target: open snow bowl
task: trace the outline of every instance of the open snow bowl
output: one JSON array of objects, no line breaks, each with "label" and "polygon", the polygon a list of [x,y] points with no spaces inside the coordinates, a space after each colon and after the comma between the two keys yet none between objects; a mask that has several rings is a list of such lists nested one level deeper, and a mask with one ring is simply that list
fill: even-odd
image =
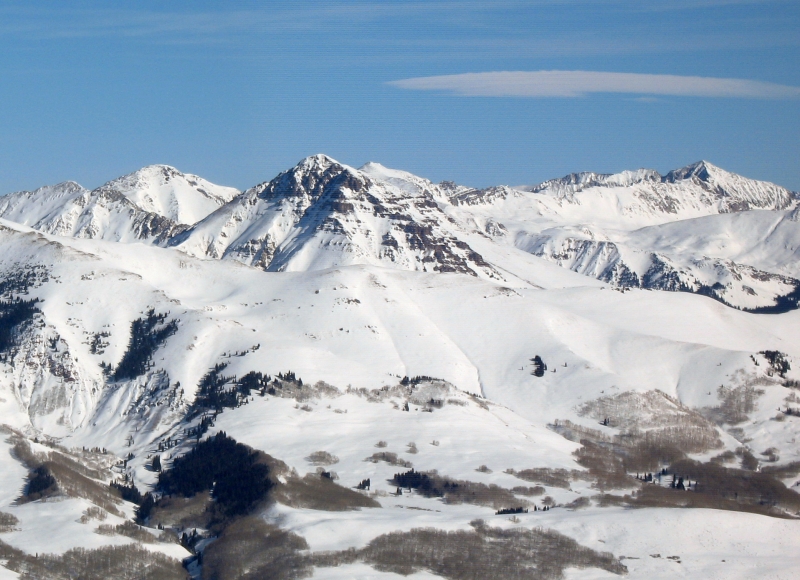
[{"label": "open snow bowl", "polygon": [[[0,448],[0,561],[30,577],[58,577],[62,566],[94,567],[101,561],[123,564],[102,570],[103,577],[181,577],[180,558],[192,559],[191,574],[237,578],[281,560],[294,576],[460,578],[513,575],[615,577],[626,565],[629,577],[702,576],[712,578],[747,577],[753,567],[777,577],[800,567],[795,485],[800,474],[798,371],[800,313],[788,293],[797,278],[797,199],[781,188],[733,176],[704,163],[670,175],[573,176],[534,188],[477,190],[429,181],[373,164],[355,171],[320,155],[242,195],[166,169],[154,168],[87,193],[75,183],[3,199],[0,229],[0,315],[4,331],[0,360],[0,417],[45,458],[12,456],[8,441]],[[219,430],[258,451],[275,479],[270,498],[236,523],[212,518],[221,492],[212,487],[190,498],[172,497],[137,528],[134,513],[145,491],[159,496],[159,472]],[[674,469],[657,485],[634,477],[658,469]],[[415,484],[399,490],[393,479],[413,469]],[[774,314],[753,314],[723,305],[723,301],[747,308],[773,308]],[[481,554],[482,567],[463,560],[464,545]],[[673,477],[686,476],[691,492],[668,486]],[[149,553],[167,558],[147,572]],[[537,355],[548,368],[537,375],[531,362]],[[518,560],[507,551],[518,548],[532,557]],[[210,558],[201,571],[193,551]]]}]

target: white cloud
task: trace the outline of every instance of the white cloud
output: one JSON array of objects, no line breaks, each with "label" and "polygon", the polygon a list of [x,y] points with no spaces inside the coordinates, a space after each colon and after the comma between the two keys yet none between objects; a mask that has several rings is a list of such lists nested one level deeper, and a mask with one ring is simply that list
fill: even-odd
[{"label": "white cloud", "polygon": [[577,97],[592,93],[626,93],[630,94],[769,99],[788,99],[800,97],[800,87],[741,79],[686,76],[583,71],[502,71],[412,78],[388,82],[393,86],[404,89],[442,91],[464,96],[531,97]]}]

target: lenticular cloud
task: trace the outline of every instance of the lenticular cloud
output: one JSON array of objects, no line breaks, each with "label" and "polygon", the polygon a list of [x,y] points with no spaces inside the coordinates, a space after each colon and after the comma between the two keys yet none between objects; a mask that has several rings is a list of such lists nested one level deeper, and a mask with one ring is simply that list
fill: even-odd
[{"label": "lenticular cloud", "polygon": [[443,91],[462,96],[531,97],[577,97],[592,93],[624,93],[646,95],[774,99],[800,98],[800,88],[772,83],[741,79],[668,75],[580,71],[501,71],[412,78],[392,81],[388,84],[402,89]]}]

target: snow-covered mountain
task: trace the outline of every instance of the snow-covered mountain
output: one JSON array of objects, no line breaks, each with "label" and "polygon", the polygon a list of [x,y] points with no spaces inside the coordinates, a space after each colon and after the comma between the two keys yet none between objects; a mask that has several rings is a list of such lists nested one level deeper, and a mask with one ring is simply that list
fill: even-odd
[{"label": "snow-covered mountain", "polygon": [[201,220],[218,208],[241,193],[235,188],[216,185],[196,175],[184,174],[172,167],[165,165],[150,165],[130,174],[111,181],[98,188],[98,191],[120,193],[144,211],[157,214],[179,224],[194,224]]},{"label": "snow-covered mountain", "polygon": [[195,176],[183,174],[168,166],[154,165],[109,182],[91,191],[72,181],[28,191],[16,192],[0,198],[0,217],[30,226],[40,231],[65,236],[126,242],[140,241],[159,244],[164,243],[238,194],[234,188],[217,186]]},{"label": "snow-covered mountain", "polygon": [[[574,174],[529,188],[496,187],[483,190],[458,191],[450,198],[455,206],[451,214],[461,221],[472,219],[499,243],[507,243],[572,270],[618,286],[703,293],[742,308],[767,308],[798,288],[795,260],[787,259],[799,247],[800,229],[797,225],[798,198],[795,194],[777,185],[743,178],[702,161],[662,176],[653,170],[628,171],[612,175],[589,173]],[[707,227],[718,242],[721,226],[729,238],[722,246],[702,242]],[[660,238],[670,231],[669,240]],[[755,250],[747,254],[744,247]]]},{"label": "snow-covered mountain", "polygon": [[377,181],[369,174],[341,164],[323,154],[303,160],[295,167],[272,180],[251,188],[184,233],[175,237],[170,244],[194,256],[233,260],[270,271],[303,271],[355,264],[385,265],[407,270],[468,273],[474,275],[495,276],[494,268],[457,235],[458,226],[447,219],[429,189],[415,187],[397,187],[389,181]]},{"label": "snow-covered mountain", "polygon": [[[435,184],[426,179],[372,162],[356,170],[321,154],[302,160],[297,166],[239,195],[236,189],[217,186],[167,166],[151,166],[112,181],[91,192],[71,182],[5,196],[0,203],[0,216],[48,233],[120,241],[137,241],[177,247],[191,256],[235,261],[269,271],[307,271],[354,264],[372,264],[405,270],[466,273],[500,279],[517,277],[519,255],[510,261],[502,257],[508,245],[615,286],[702,293],[739,308],[784,308],[796,304],[799,272],[790,257],[798,248],[797,196],[783,187],[734,175],[704,161],[662,175],[645,169],[614,174],[579,173],[526,188],[499,186],[478,190],[448,182]],[[706,228],[718,239],[720,226],[731,239],[724,251],[703,241]]]},{"label": "snow-covered mountain", "polygon": [[[585,184],[568,195],[551,185],[536,192],[502,186],[480,191],[370,164],[358,169],[315,155],[273,179],[225,201],[195,224],[178,225],[155,199],[184,177],[153,177],[152,167],[89,192],[73,182],[0,198],[0,505],[0,577],[65,578],[120,561],[124,570],[102,568],[106,577],[140,577],[157,565],[163,578],[183,578],[182,557],[193,577],[250,578],[278,572],[288,577],[412,579],[494,577],[672,578],[676,574],[712,578],[789,577],[800,564],[798,417],[800,413],[800,309],[765,315],[731,308],[768,306],[797,287],[797,201],[785,190],[708,169],[663,178],[650,171],[575,179]],[[271,473],[269,501],[253,505],[238,519],[220,519],[224,494],[216,480],[194,493],[167,491],[157,469],[172,470],[197,444],[222,432],[259,452],[253,460]],[[679,188],[675,214],[643,201],[642,188]],[[142,214],[172,224],[173,234],[137,236],[135,225]],[[152,510],[133,525],[134,510],[151,500],[108,486],[112,481],[126,490],[152,491]],[[182,184],[176,203],[199,208]],[[207,193],[214,188],[187,176]],[[456,563],[472,564],[472,577]]]},{"label": "snow-covered mountain", "polygon": [[702,161],[671,171],[663,176],[653,170],[643,169],[612,174],[580,173],[549,181],[523,190],[545,194],[570,205],[597,204],[596,198],[615,200],[618,211],[622,216],[648,216],[655,220],[660,213],[675,216],[708,213],[723,213],[762,209],[781,210],[795,205],[796,200],[791,192],[784,188],[767,182],[748,179],[726,171],[706,161]]}]

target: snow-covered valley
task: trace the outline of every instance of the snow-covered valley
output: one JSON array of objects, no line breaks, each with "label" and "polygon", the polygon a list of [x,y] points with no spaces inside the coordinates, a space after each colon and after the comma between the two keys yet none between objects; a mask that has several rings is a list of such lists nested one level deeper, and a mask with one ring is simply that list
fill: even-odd
[{"label": "snow-covered valley", "polygon": [[[473,189],[446,182],[439,184],[373,163],[355,170],[320,154],[243,193],[154,165],[90,191],[71,183],[0,197],[0,423],[5,427],[0,452],[0,578],[66,578],[63,568],[88,570],[113,552],[132,577],[275,578],[608,578],[619,577],[794,578],[800,568],[800,447],[800,310],[798,196],[781,187],[743,178],[703,162],[662,175],[646,170],[615,175],[578,174],[532,187]],[[235,513],[225,513],[221,483],[192,494],[169,489],[168,475],[204,441],[224,445],[229,437],[255,451],[269,474],[268,493]],[[144,513],[146,491],[155,503]]]}]

